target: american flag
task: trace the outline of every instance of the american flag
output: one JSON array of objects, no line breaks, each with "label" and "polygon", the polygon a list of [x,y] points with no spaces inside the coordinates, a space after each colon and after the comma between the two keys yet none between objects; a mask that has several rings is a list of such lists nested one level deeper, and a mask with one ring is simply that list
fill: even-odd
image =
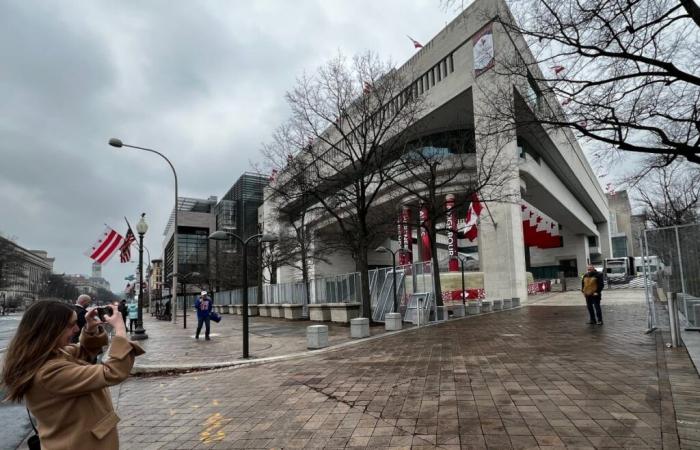
[{"label": "american flag", "polygon": [[132,230],[129,225],[128,231],[126,232],[124,242],[120,248],[120,254],[121,252],[120,259],[121,263],[125,263],[130,261],[131,254],[130,249],[132,244],[136,241],[135,236]]}]

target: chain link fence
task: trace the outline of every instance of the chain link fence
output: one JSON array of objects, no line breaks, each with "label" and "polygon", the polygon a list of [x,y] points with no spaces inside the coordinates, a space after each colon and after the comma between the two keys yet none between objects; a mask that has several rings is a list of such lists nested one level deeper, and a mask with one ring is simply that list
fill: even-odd
[{"label": "chain link fence", "polygon": [[642,246],[648,283],[653,298],[661,296],[666,297],[675,296],[677,309],[680,314],[681,325],[690,328],[700,328],[700,224],[692,224],[645,230],[642,239]]}]

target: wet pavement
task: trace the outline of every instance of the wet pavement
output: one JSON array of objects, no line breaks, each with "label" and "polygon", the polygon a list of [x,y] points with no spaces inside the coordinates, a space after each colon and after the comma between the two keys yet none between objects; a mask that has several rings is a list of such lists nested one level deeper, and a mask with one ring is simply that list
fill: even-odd
[{"label": "wet pavement", "polygon": [[[24,406],[0,402],[0,439],[0,448],[14,449],[19,445],[29,432],[30,426]],[[2,360],[4,357],[6,349],[15,332],[21,318],[21,314],[9,314],[11,315],[0,316],[0,370],[2,367]],[[4,398],[5,394],[0,385],[0,399]]]},{"label": "wet pavement", "polygon": [[[211,341],[204,340],[204,328],[201,332],[199,340],[194,339],[197,322],[195,314],[190,314],[187,319],[187,329],[183,329],[182,316],[178,316],[178,324],[158,320],[149,315],[144,317],[144,326],[149,338],[140,342],[147,353],[137,359],[137,368],[197,367],[240,360],[242,356],[242,318],[237,315],[223,315],[220,323],[211,323]],[[249,325],[250,335],[250,357],[254,359],[293,354],[307,351],[306,327],[318,323],[307,321],[294,321],[276,318],[258,317],[250,317]],[[350,341],[350,326],[324,322],[329,328],[329,344],[334,345]],[[377,335],[385,332],[383,324],[371,327],[371,335]]]},{"label": "wet pavement", "polygon": [[264,448],[489,448],[700,448],[700,380],[684,349],[666,349],[664,332],[645,335],[646,315],[642,291],[625,290],[603,293],[604,326],[586,325],[587,315],[580,293],[565,293],[542,297],[524,308],[416,329],[321,354],[260,365],[168,377],[133,378],[112,390],[121,420],[120,428],[121,449]]}]

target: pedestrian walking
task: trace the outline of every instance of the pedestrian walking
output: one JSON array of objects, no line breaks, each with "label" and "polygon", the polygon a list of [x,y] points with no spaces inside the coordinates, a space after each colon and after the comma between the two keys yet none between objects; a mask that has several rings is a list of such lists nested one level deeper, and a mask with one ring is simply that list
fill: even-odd
[{"label": "pedestrian walking", "polygon": [[[115,450],[119,448],[117,425],[120,419],[114,411],[108,387],[116,385],[127,379],[134,364],[135,357],[145,352],[139,345],[128,340],[122,318],[117,308],[110,304],[113,314],[101,322],[94,308],[85,314],[86,325],[81,332],[79,344],[70,344],[72,337],[78,331],[77,313],[71,306],[55,300],[43,300],[35,303],[27,309],[6,352],[2,374],[2,381],[7,400],[19,403],[23,401],[28,409],[37,419],[39,436],[42,448],[55,449],[88,450],[100,449]],[[108,356],[102,363],[96,365],[96,357],[110,341],[102,323],[108,323],[115,331]]]},{"label": "pedestrian walking", "polygon": [[210,316],[212,309],[213,303],[210,297],[208,296],[206,291],[202,291],[200,296],[197,299],[194,306],[197,311],[198,324],[195,337],[198,340],[203,324],[205,325],[205,340],[210,340]]},{"label": "pedestrian walking", "polygon": [[125,327],[126,329],[126,324],[128,312],[128,308],[127,306],[126,299],[122,299],[120,303],[119,304],[118,309],[120,313],[122,316]]},{"label": "pedestrian walking", "polygon": [[603,323],[601,305],[601,295],[604,285],[603,273],[597,271],[593,265],[587,265],[587,272],[582,278],[581,290],[586,300],[586,303],[589,314],[589,320],[588,324],[595,324],[602,325]]},{"label": "pedestrian walking", "polygon": [[138,306],[137,301],[133,300],[129,303],[128,307],[129,325],[129,333],[133,333],[134,325],[137,325],[138,315]]},{"label": "pedestrian walking", "polygon": [[78,330],[72,338],[70,342],[75,343],[79,342],[80,333],[86,323],[85,317],[87,312],[87,308],[93,300],[89,295],[83,294],[77,298],[75,305],[73,307],[77,315],[77,322]]}]

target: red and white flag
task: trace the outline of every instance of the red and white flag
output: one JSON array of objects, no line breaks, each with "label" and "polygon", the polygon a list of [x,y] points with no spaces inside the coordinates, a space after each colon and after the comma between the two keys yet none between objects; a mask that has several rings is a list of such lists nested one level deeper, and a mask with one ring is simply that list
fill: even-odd
[{"label": "red and white flag", "polygon": [[136,240],[135,236],[132,230],[129,225],[124,241],[120,247],[120,262],[125,263],[130,261],[131,253],[131,246]]},{"label": "red and white flag", "polygon": [[109,261],[110,259],[121,246],[124,241],[124,238],[114,230],[107,226],[104,231],[93,245],[83,253],[85,254],[96,262],[103,264]]},{"label": "red and white flag", "polygon": [[407,36],[412,42],[414,46],[414,48],[423,48],[423,45],[419,43],[419,42],[407,35]]},{"label": "red and white flag", "polygon": [[482,210],[482,206],[477,194],[478,193],[473,193],[471,197],[471,203],[467,211],[466,218],[466,222],[462,232],[464,238],[470,241],[474,241],[478,235],[478,219]]}]

